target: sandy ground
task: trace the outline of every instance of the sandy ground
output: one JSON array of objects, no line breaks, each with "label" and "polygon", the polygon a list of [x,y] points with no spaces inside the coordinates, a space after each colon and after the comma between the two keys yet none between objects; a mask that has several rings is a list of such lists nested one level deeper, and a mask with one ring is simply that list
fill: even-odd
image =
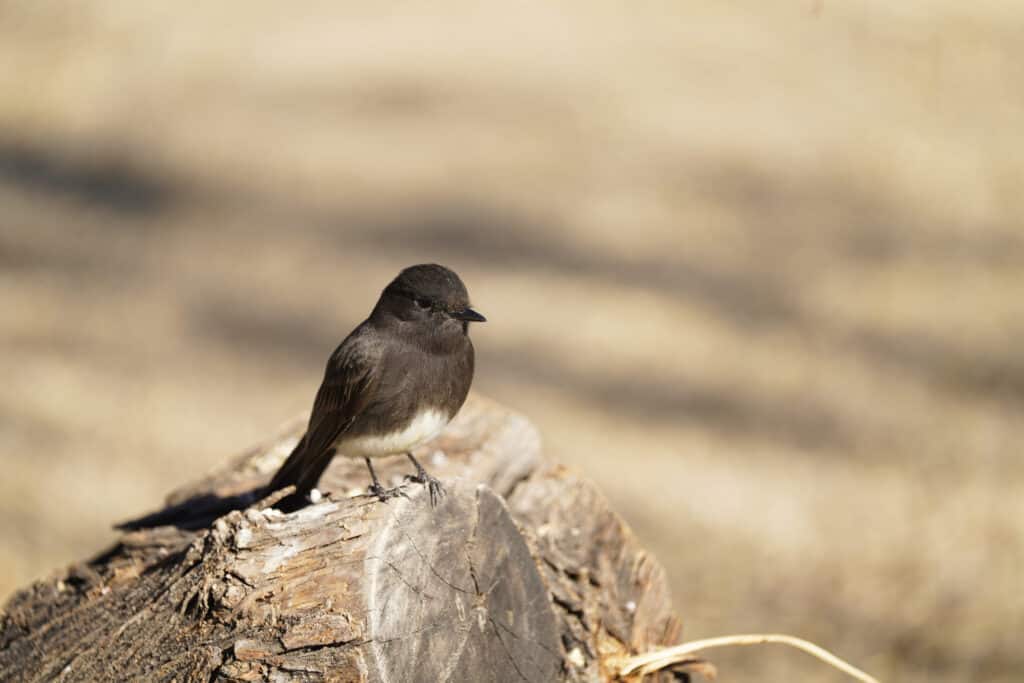
[{"label": "sandy ground", "polygon": [[[528,415],[542,430],[548,453],[592,476],[670,572],[688,638],[752,631],[790,632],[826,645],[886,681],[1017,681],[1024,671],[1024,497],[1024,349],[1024,88],[1024,10],[1010,2],[568,3],[283,4],[230,2],[184,10],[178,4],[34,1],[0,3],[0,548],[0,595],[105,546],[111,523],[151,508],[163,493],[222,461],[309,406],[329,351],[366,314],[383,285],[405,264],[435,260],[458,269],[490,322],[473,330],[478,352],[477,388]],[[801,654],[768,648],[714,653],[725,680],[844,681]]]}]

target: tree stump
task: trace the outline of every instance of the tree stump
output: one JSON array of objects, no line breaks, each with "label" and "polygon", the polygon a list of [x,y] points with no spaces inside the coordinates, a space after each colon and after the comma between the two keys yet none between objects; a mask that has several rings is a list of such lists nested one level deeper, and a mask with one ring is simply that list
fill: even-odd
[{"label": "tree stump", "polygon": [[[406,484],[407,497],[381,502],[363,493],[368,477],[362,462],[337,457],[320,484],[325,499],[290,515],[258,504],[224,513],[225,506],[243,507],[248,493],[263,486],[300,436],[305,421],[297,420],[278,435],[232,460],[226,467],[170,495],[167,504],[176,523],[128,531],[109,551],[14,594],[5,606],[0,633],[0,681],[331,681],[406,682],[609,681],[614,658],[677,642],[679,624],[673,614],[663,569],[643,549],[593,486],[578,475],[541,459],[538,434],[527,420],[475,395],[441,436],[415,453],[447,487],[447,494],[435,509],[419,484]],[[397,483],[408,461],[391,457],[378,466],[384,482]]]}]

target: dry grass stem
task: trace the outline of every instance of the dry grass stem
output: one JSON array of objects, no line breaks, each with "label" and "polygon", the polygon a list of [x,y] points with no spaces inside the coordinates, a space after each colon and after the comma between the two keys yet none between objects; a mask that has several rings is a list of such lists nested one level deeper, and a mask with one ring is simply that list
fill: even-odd
[{"label": "dry grass stem", "polygon": [[864,683],[879,683],[877,679],[860,670],[824,649],[810,642],[796,637],[783,634],[744,634],[696,640],[676,646],[632,657],[623,662],[619,671],[620,678],[636,674],[643,675],[649,674],[690,659],[693,653],[711,648],[734,645],[749,645],[767,643],[779,643],[794,647],[812,655]]}]

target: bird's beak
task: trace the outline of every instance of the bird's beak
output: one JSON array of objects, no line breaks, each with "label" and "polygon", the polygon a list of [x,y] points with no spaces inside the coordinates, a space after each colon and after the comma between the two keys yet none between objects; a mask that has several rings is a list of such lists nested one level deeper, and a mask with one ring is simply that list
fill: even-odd
[{"label": "bird's beak", "polygon": [[452,317],[460,321],[475,322],[486,322],[486,318],[484,316],[472,309],[468,307],[462,310],[453,312]]}]

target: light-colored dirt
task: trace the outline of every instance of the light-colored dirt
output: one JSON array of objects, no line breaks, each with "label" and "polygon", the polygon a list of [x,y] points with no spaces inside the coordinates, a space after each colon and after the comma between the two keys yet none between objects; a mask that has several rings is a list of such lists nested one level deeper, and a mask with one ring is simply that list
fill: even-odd
[{"label": "light-colored dirt", "polygon": [[[433,259],[458,269],[490,322],[473,331],[479,352],[477,388],[533,418],[549,453],[591,475],[669,569],[688,638],[762,630],[791,632],[831,648],[886,681],[1011,681],[1021,674],[1024,540],[1024,414],[1024,90],[1020,89],[1024,12],[1007,2],[827,3],[589,3],[372,5],[228,3],[202,8],[114,2],[36,2],[0,4],[0,507],[0,594],[104,545],[109,524],[150,508],[155,500],[309,407],[327,356],[401,266]],[[730,680],[841,680],[795,654],[761,649],[714,656]]]}]

